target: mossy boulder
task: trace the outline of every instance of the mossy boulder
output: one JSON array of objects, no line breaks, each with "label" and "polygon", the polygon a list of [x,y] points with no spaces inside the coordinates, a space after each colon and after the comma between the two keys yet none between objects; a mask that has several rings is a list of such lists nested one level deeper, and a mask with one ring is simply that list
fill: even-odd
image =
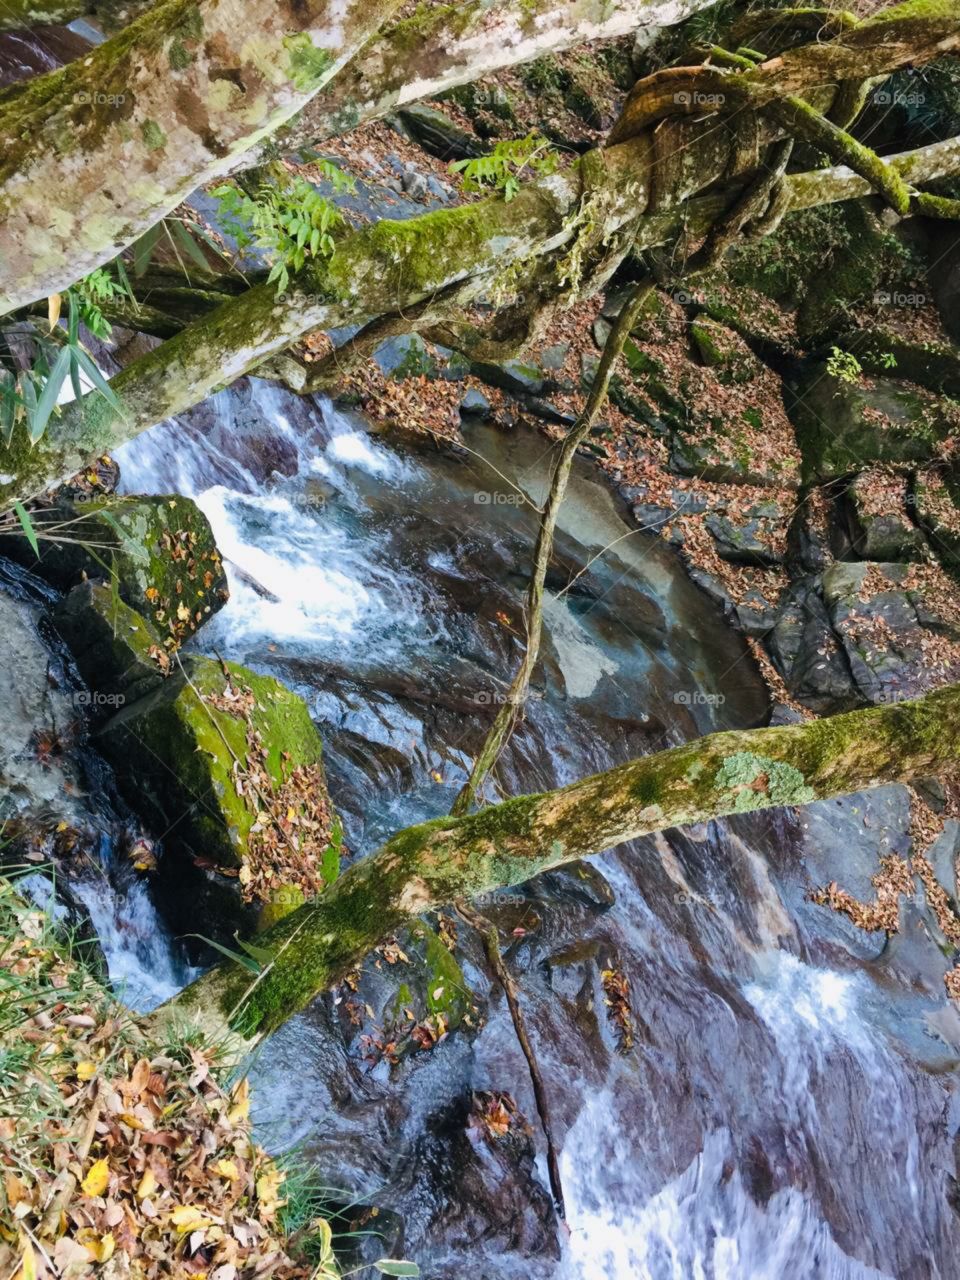
[{"label": "mossy boulder", "polygon": [[[856,355],[863,369],[870,374],[881,375],[893,367],[898,377],[906,379],[930,390],[960,399],[960,347],[941,341],[911,341],[891,326],[878,325],[859,329],[843,336],[839,344]],[[899,295],[895,292],[880,295],[890,298],[892,306]]]},{"label": "mossy boulder", "polygon": [[[149,619],[161,636],[179,645],[226,602],[229,594],[223,565],[207,518],[193,500],[177,495],[157,496],[109,496],[61,504],[34,522],[50,534],[41,544],[41,558],[38,564],[22,539],[4,539],[2,548],[64,591],[85,579],[113,579],[120,600]],[[71,541],[58,542],[55,537],[60,527]]]},{"label": "mossy boulder", "polygon": [[741,385],[753,381],[761,371],[761,365],[740,336],[727,327],[703,316],[690,324],[690,336],[694,351],[703,365],[712,369],[720,382],[725,385]]},{"label": "mossy boulder", "polygon": [[[258,807],[244,773],[251,751],[247,735],[252,728],[262,745],[262,764],[274,791],[279,791],[293,767],[321,764],[322,743],[304,702],[272,677],[257,674],[235,663],[224,664],[230,680],[217,660],[192,656],[146,697],[125,706],[98,732],[97,743],[117,769],[119,782],[131,805],[157,831],[165,834],[166,843],[220,868],[242,869],[251,852],[251,837],[258,822]],[[249,690],[254,699],[248,719],[224,709],[236,690]]]},{"label": "mossy boulder", "polygon": [[423,103],[412,103],[399,109],[398,116],[401,124],[414,141],[430,154],[446,161],[469,159],[482,155],[487,149],[475,134],[461,127],[440,110]]},{"label": "mossy boulder", "polygon": [[858,475],[848,487],[838,507],[838,554],[845,556],[851,555],[870,561],[902,562],[924,559],[927,539],[907,515],[907,477],[867,471]]},{"label": "mossy boulder", "polygon": [[169,660],[161,637],[147,620],[124,602],[112,585],[89,581],[74,587],[53,611],[54,624],[69,647],[82,677],[89,687],[89,707],[94,713],[113,710],[148,694],[160,686]]},{"label": "mossy boulder", "polygon": [[960,476],[954,471],[928,470],[917,475],[908,498],[913,507],[918,524],[926,533],[932,549],[945,568],[956,574],[960,574]]},{"label": "mossy boulder", "polygon": [[860,471],[873,464],[911,465],[934,459],[956,429],[950,404],[916,386],[888,378],[848,381],[830,374],[826,362],[812,362],[786,386],[786,407],[795,427],[803,458],[804,479],[812,481],[829,480]]}]

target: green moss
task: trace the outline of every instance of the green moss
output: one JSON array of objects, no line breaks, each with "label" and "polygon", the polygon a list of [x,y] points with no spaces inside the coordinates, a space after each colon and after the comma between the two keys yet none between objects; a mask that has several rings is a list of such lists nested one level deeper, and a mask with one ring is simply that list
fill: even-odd
[{"label": "green moss", "polygon": [[150,118],[142,122],[140,128],[143,139],[148,149],[152,151],[165,147],[167,142],[167,136],[158,124]]},{"label": "green moss", "polygon": [[734,792],[736,811],[747,811],[769,803],[776,805],[793,805],[809,803],[816,798],[814,790],[806,784],[803,773],[791,765],[775,761],[767,756],[741,751],[727,757],[715,775],[714,784],[718,790]]},{"label": "green moss", "polygon": [[[219,661],[196,657],[185,660],[185,673],[173,673],[155,693],[125,708],[102,729],[101,740],[107,757],[124,762],[124,772],[141,812],[148,812],[158,829],[170,829],[169,842],[221,866],[240,866],[257,816],[238,789],[236,761],[245,762],[249,752],[246,720],[210,705],[209,696],[222,697],[227,684]],[[256,698],[250,721],[265,751],[262,763],[277,787],[292,767],[321,762],[322,744],[304,702],[272,677],[262,676],[236,664],[226,664],[235,687],[248,687]]]},{"label": "green moss", "polygon": [[429,1013],[443,1015],[451,1029],[458,1026],[469,1006],[471,994],[460,966],[452,952],[447,948],[434,930],[422,927],[415,930],[415,935],[424,945],[425,983],[425,1004]]},{"label": "green moss", "polygon": [[188,50],[181,40],[174,40],[169,49],[168,56],[171,68],[175,70],[183,70],[190,65],[193,60],[193,56]]},{"label": "green moss", "polygon": [[293,84],[300,90],[309,91],[323,85],[334,59],[328,50],[319,48],[314,45],[308,34],[301,32],[284,38],[283,43],[289,54],[288,73]]}]

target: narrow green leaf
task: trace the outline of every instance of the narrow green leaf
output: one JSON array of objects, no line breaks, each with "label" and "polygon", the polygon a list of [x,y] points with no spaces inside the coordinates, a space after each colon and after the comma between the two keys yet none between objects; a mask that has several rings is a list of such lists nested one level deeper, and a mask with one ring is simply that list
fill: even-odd
[{"label": "narrow green leaf", "polygon": [[173,233],[187,254],[202,271],[209,274],[211,269],[210,265],[185,224],[177,220],[172,220],[172,227]]},{"label": "narrow green leaf", "polygon": [[229,959],[239,964],[253,974],[259,974],[261,968],[254,961],[240,953],[235,951],[204,935],[194,933],[185,935],[199,938]]},{"label": "narrow green leaf", "polygon": [[138,278],[144,275],[163,229],[163,219],[146,231],[133,245],[133,255],[134,273]]},{"label": "narrow green leaf", "polygon": [[48,421],[56,405],[60,391],[67,376],[71,361],[71,351],[69,347],[64,347],[60,351],[41,392],[30,426],[31,443],[35,443],[42,437]]},{"label": "narrow green leaf", "polygon": [[238,945],[255,961],[261,966],[265,966],[273,962],[276,957],[276,952],[264,947],[260,947],[237,937]]},{"label": "narrow green leaf", "polygon": [[38,539],[31,518],[29,514],[19,501],[14,503],[14,510],[17,516],[26,537],[37,558],[40,558]]},{"label": "narrow green leaf", "polygon": [[71,381],[75,397],[78,401],[85,394],[82,382],[80,376],[80,365],[77,356],[77,349],[72,346],[68,348],[71,354],[70,373]]},{"label": "narrow green leaf", "polygon": [[372,1265],[383,1275],[398,1277],[420,1277],[420,1271],[417,1264],[406,1261],[387,1259],[380,1259]]},{"label": "narrow green leaf", "polygon": [[98,368],[86,351],[81,348],[75,348],[76,356],[83,370],[87,375],[94,386],[104,397],[113,408],[122,416],[122,409],[119,400]]},{"label": "narrow green leaf", "polygon": [[68,346],[75,346],[78,341],[80,311],[74,291],[71,289],[68,293],[68,304],[69,308],[68,317],[68,336],[67,338]]}]

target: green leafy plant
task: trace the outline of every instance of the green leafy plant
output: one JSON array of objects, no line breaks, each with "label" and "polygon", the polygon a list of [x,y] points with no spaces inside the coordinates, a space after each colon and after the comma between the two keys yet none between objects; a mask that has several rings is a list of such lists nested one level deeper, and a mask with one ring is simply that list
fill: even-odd
[{"label": "green leafy plant", "polygon": [[849,384],[857,384],[862,374],[862,367],[858,359],[853,353],[845,351],[838,347],[833,346],[826,363],[827,372],[840,381]]},{"label": "green leafy plant", "polygon": [[[79,311],[79,318],[93,336],[99,339],[108,339],[113,328],[103,315],[102,305],[124,298],[130,302],[135,310],[139,307],[122,259],[118,258],[101,268],[97,268],[68,291],[68,296],[75,298]],[[115,281],[110,268],[116,269],[117,277]]]},{"label": "green leafy plant", "polygon": [[[268,283],[276,282],[280,294],[287,289],[291,272],[300,271],[309,258],[329,258],[335,250],[334,234],[344,222],[336,206],[303,178],[297,176],[284,186],[264,183],[253,197],[230,182],[217,187],[211,192],[219,203],[219,214],[225,230],[234,238],[241,249],[254,246],[266,254],[271,265]],[[354,190],[354,181],[331,162],[322,160],[314,165],[337,192]]]},{"label": "green leafy plant", "polygon": [[544,175],[556,172],[560,156],[545,137],[534,131],[524,138],[498,142],[491,153],[483,156],[452,162],[449,167],[451,171],[461,175],[464,191],[479,192],[490,189],[502,191],[506,202],[510,201],[519,193],[521,176],[525,173]]},{"label": "green leafy plant", "polygon": [[37,443],[42,437],[51,417],[58,412],[58,400],[67,378],[71,379],[75,398],[84,396],[82,374],[118,413],[122,412],[120,402],[78,337],[83,304],[74,289],[68,293],[69,317],[66,333],[56,327],[54,312],[49,334],[31,334],[34,351],[29,367],[19,367],[7,346],[4,353],[8,358],[4,365],[0,364],[0,432],[9,448],[18,423],[25,424],[31,444]]}]

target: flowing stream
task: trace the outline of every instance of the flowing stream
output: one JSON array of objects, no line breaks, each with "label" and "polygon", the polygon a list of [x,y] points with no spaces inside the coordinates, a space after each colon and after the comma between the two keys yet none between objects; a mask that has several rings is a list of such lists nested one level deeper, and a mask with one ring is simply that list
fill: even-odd
[{"label": "flowing stream", "polygon": [[[298,1143],[330,1185],[379,1207],[378,1228],[391,1249],[418,1260],[426,1277],[719,1280],[956,1276],[960,1231],[954,1200],[958,1019],[946,1012],[932,967],[937,945],[918,910],[906,942],[887,948],[806,900],[810,885],[835,876],[838,857],[866,893],[882,830],[893,847],[907,837],[902,793],[890,788],[803,811],[758,815],[650,838],[594,860],[602,878],[563,871],[495,899],[490,910],[506,929],[521,924],[509,952],[552,1101],[570,1229],[558,1228],[550,1204],[530,1082],[499,992],[491,990],[478,949],[464,946],[464,977],[490,1006],[480,1034],[457,1033],[394,1067],[364,1062],[328,995],[271,1037],[254,1064],[257,1130],[272,1149]],[[394,829],[448,810],[513,668],[536,512],[549,478],[550,450],[541,436],[472,428],[467,455],[401,452],[371,435],[360,418],[253,381],[221,393],[175,424],[162,424],[120,453],[125,490],[192,494],[208,515],[231,577],[231,600],[194,643],[280,677],[306,699],[323,735],[332,794],[344,817],[351,856],[362,856]],[[767,697],[745,650],[660,541],[630,531],[610,491],[587,466],[577,467],[561,519],[542,661],[525,721],[497,771],[504,793],[534,792],[719,727],[763,723]],[[147,899],[126,894],[128,930],[118,929],[115,902],[91,879],[82,897],[105,944],[113,980],[142,985],[145,1006],[187,977]],[[510,1091],[538,1135],[536,1164],[480,1137],[465,1121],[474,1090]],[[629,978],[635,1047],[622,1054],[601,983],[606,970]]]}]

